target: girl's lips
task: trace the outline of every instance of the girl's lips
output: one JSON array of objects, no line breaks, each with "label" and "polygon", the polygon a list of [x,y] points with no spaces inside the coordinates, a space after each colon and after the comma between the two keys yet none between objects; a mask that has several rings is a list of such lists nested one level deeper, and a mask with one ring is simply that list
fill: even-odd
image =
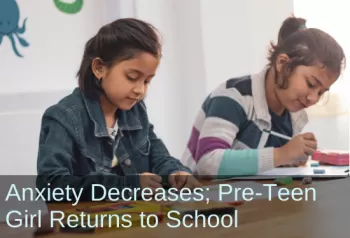
[{"label": "girl's lips", "polygon": [[299,100],[298,100],[302,107],[305,108],[307,107],[307,105],[301,101]]}]

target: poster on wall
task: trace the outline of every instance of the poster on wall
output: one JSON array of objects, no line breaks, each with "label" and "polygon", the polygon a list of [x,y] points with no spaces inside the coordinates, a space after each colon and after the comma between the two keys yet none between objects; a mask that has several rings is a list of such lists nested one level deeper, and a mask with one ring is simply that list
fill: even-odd
[{"label": "poster on wall", "polygon": [[[105,15],[106,7],[98,0],[85,1],[69,0],[59,0],[63,3],[67,3],[70,5],[58,5],[60,10],[56,5],[54,0],[0,0],[0,34],[1,38],[0,51],[0,94],[25,93],[36,95],[36,93],[43,92],[45,97],[53,98],[54,96],[45,93],[50,91],[63,93],[65,94],[77,86],[76,73],[83,54],[86,41],[97,32],[104,23],[107,13]],[[15,23],[17,29],[12,29],[10,34],[4,26],[2,22],[7,22],[8,19]],[[110,18],[115,17],[118,13],[117,7],[108,5]],[[21,38],[27,43],[28,47],[23,47],[20,42]],[[12,36],[14,44],[12,46],[10,38]],[[40,95],[39,103],[43,103]],[[113,4],[119,1],[111,0]],[[21,111],[23,107],[18,104]],[[8,103],[4,102],[6,107]]]},{"label": "poster on wall", "polygon": [[74,2],[70,3],[64,2],[66,1],[58,0],[54,0],[54,3],[58,10],[59,10],[64,13],[69,14],[74,14],[79,13],[83,6],[83,0],[75,0]]},{"label": "poster on wall", "polygon": [[19,54],[18,46],[16,42],[16,39],[22,47],[28,47],[29,43],[25,39],[20,36],[20,34],[24,34],[26,30],[26,22],[27,18],[25,18],[22,24],[22,27],[19,27],[20,12],[18,4],[15,0],[1,0],[0,3],[0,48],[3,41],[4,37],[8,37],[11,43],[12,48],[15,54],[19,57],[24,57],[20,52]]}]

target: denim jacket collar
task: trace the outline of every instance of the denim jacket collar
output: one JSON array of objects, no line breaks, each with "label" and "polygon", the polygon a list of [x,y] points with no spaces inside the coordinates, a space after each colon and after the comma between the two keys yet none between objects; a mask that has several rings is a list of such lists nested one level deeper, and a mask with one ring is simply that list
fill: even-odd
[{"label": "denim jacket collar", "polygon": [[[95,127],[94,129],[94,133],[96,137],[105,137],[109,136],[105,119],[101,106],[98,100],[93,99],[88,97],[81,92],[86,107],[91,120],[93,121]],[[117,110],[117,120],[118,126],[120,130],[139,130],[143,128],[139,119],[132,110],[125,111],[121,110]]]}]

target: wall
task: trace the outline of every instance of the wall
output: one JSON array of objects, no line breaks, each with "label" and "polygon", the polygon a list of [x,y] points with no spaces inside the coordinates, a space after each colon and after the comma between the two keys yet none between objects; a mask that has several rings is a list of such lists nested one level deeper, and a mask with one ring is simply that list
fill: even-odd
[{"label": "wall", "polygon": [[[349,109],[350,97],[348,91],[350,84],[348,76],[350,71],[348,66],[334,85],[331,86],[329,101],[322,106],[315,106],[313,110],[310,111],[310,122],[307,126],[304,131],[310,131],[314,132],[318,140],[319,147],[325,149],[349,150]],[[294,0],[294,6],[296,15],[307,19],[307,27],[311,28],[314,27],[322,29],[334,37],[339,43],[343,47],[346,57],[349,58],[350,50],[350,36],[344,29],[345,24],[350,20],[350,17],[348,13],[347,2],[338,0],[332,1],[324,1],[310,0],[306,1],[300,0]],[[327,16],[325,19],[325,12],[327,12]],[[313,7],[317,4],[317,8]]]},{"label": "wall", "polygon": [[[218,1],[201,0],[203,44],[206,74],[206,91],[208,93],[220,83],[231,77],[247,74],[260,70],[266,63],[267,49],[271,40],[275,41],[278,30],[283,20],[293,12],[293,1],[266,0],[262,1],[251,0],[243,1],[221,0],[219,5]],[[305,133],[307,131],[313,132],[317,138],[319,147],[324,149],[349,150],[349,114],[345,114],[337,116],[317,117],[311,117],[308,124],[304,129]],[[334,6],[329,2],[322,2],[323,10],[310,10],[317,0],[309,1],[297,0],[298,6],[296,16],[306,17],[311,23],[320,27],[324,26],[328,30],[340,41],[346,51],[349,48],[348,43],[349,35],[344,33],[342,24],[337,11],[332,11],[339,17],[330,24],[328,20],[323,17],[326,7],[335,9],[339,9],[339,4]],[[341,80],[349,82],[346,77]],[[343,84],[343,88],[348,88],[348,86]],[[349,108],[349,104],[345,104],[346,107]],[[343,6],[342,11],[346,10]],[[305,3],[305,7],[301,6]]]},{"label": "wall", "polygon": [[260,70],[267,63],[266,59],[269,43],[271,40],[275,41],[280,26],[283,20],[293,12],[293,0],[287,0],[283,1],[275,0],[266,0],[262,1],[250,0],[243,1],[235,0],[223,0],[219,1],[203,0],[201,2],[203,36],[205,57],[205,66],[207,79],[206,84],[208,93],[219,84],[231,77],[239,76],[252,73]]},{"label": "wall", "polygon": [[[29,42],[30,46],[25,49],[17,44],[20,52],[25,57],[19,58],[14,54],[8,38],[4,38],[0,47],[0,70],[1,74],[0,81],[0,145],[1,151],[0,174],[35,174],[38,137],[40,126],[41,115],[48,106],[53,104],[66,95],[77,85],[75,77],[82,55],[84,45],[87,39],[93,35],[106,20],[104,13],[106,9],[102,1],[85,1],[81,12],[75,15],[67,15],[57,10],[53,1],[41,0],[17,0],[20,10],[20,27],[24,19],[28,16],[26,30],[22,37]],[[65,2],[73,2],[68,0]]]},{"label": "wall", "polygon": [[26,32],[21,36],[30,43],[30,47],[24,48],[17,44],[19,51],[23,54],[24,58],[19,58],[13,53],[9,39],[5,37],[0,48],[0,70],[4,76],[0,78],[0,93],[49,91],[54,90],[69,90],[76,85],[75,75],[80,62],[86,40],[94,34],[104,22],[104,5],[96,1],[84,1],[84,5],[81,11],[75,15],[64,14],[57,9],[52,1],[42,0],[33,1],[23,0],[17,0],[20,10],[20,18],[19,25],[22,26],[23,21],[27,16]]},{"label": "wall", "polygon": [[255,71],[263,67],[269,41],[275,38],[279,27],[283,19],[293,11],[292,0],[285,1],[269,0],[262,3],[252,0],[245,1],[237,0],[223,0],[219,1],[203,0],[170,0],[166,1],[156,0],[142,1],[143,0],[134,0],[135,16],[152,23],[161,31],[164,42],[164,49],[162,63],[148,93],[147,102],[151,119],[156,126],[157,133],[164,141],[172,154],[176,157],[181,157],[190,134],[192,123],[202,102],[209,92],[220,83],[231,77]]},{"label": "wall", "polygon": [[323,117],[310,117],[310,121],[306,127],[304,128],[304,132],[313,132],[317,140],[319,148],[323,149],[344,150],[349,151],[349,114],[344,115]]},{"label": "wall", "polygon": [[[75,74],[87,39],[95,33],[100,26],[115,19],[119,16],[125,17],[136,16],[152,23],[162,32],[164,44],[163,60],[157,74],[152,83],[146,101],[148,105],[149,115],[158,135],[163,139],[172,154],[177,157],[181,155],[188,138],[192,122],[203,99],[212,89],[227,78],[257,71],[264,65],[269,41],[274,40],[282,20],[293,11],[293,0],[280,1],[276,0],[255,1],[227,0],[216,1],[208,0],[147,0],[124,0],[84,1],[85,5],[81,12],[74,16],[65,15],[57,10],[51,1],[43,0],[18,0],[21,11],[21,20],[28,15],[27,30],[23,36],[31,45],[26,49],[19,47],[25,58],[15,57],[6,38],[0,46],[0,108],[0,141],[2,156],[0,164],[0,174],[35,174],[37,146],[40,121],[43,110],[71,91],[76,85]],[[306,128],[318,133],[322,147],[346,148],[349,143],[348,130],[348,118],[331,118],[324,121],[320,119],[313,120]],[[330,121],[338,122],[337,126],[326,127]],[[332,138],[341,138],[341,144]]]},{"label": "wall", "polygon": [[50,105],[54,104],[61,98],[69,93],[68,91],[49,91],[45,92],[36,92],[0,94],[0,137],[1,149],[0,174],[17,175],[29,175],[36,174],[36,160],[40,127],[41,117],[44,110]]},{"label": "wall", "polygon": [[206,78],[205,73],[202,43],[201,24],[201,13],[200,9],[201,1],[173,0],[164,1],[160,0],[137,0],[135,3],[135,16],[151,23],[157,27],[161,34],[163,45],[163,54],[161,63],[156,76],[152,81],[147,96],[146,101],[151,122],[155,125],[155,130],[157,134],[164,142],[173,156],[180,157],[184,151],[189,135],[193,120],[201,103],[205,96],[205,82]]}]

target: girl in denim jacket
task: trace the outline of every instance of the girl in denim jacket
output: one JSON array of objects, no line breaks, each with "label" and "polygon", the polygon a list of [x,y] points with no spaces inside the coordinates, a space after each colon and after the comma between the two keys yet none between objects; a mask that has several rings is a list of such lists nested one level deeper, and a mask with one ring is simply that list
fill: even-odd
[{"label": "girl in denim jacket", "polygon": [[117,20],[104,26],[87,42],[79,71],[77,75],[79,86],[69,95],[56,104],[46,110],[42,119],[37,167],[38,171],[38,185],[42,187],[48,184],[61,187],[68,185],[77,188],[83,187],[89,190],[92,184],[99,184],[107,188],[150,188],[154,189],[162,187],[165,181],[171,186],[176,188],[187,187],[192,188],[200,185],[191,175],[191,171],[175,158],[170,156],[164,144],[156,135],[153,130],[153,125],[149,122],[145,104],[143,100],[149,85],[155,75],[161,56],[161,46],[158,36],[154,27],[140,20],[130,18]]}]

